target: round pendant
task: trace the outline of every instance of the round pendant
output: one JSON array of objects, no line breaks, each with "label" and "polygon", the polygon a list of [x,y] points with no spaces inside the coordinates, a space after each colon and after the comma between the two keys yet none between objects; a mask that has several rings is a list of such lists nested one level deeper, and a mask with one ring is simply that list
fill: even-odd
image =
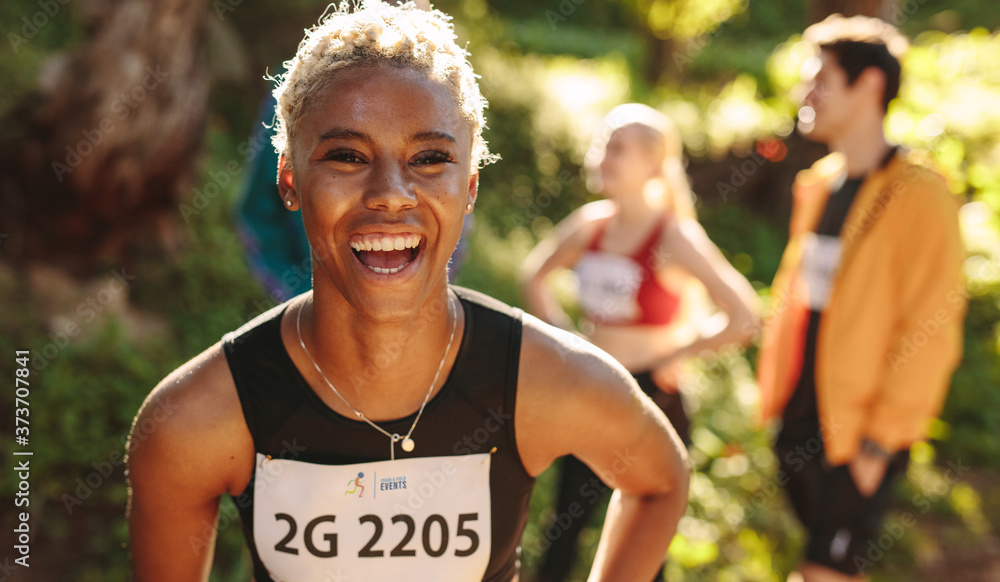
[{"label": "round pendant", "polygon": [[410,438],[404,438],[401,444],[401,448],[406,452],[412,452],[415,447],[414,441]]}]

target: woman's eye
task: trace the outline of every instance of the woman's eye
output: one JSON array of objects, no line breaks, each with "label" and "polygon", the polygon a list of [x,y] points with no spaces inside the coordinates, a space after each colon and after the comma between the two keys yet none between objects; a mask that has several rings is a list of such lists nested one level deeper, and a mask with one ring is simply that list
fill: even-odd
[{"label": "woman's eye", "polygon": [[414,158],[413,163],[420,165],[431,165],[445,163],[451,163],[455,161],[448,153],[440,151],[426,151],[419,154]]},{"label": "woman's eye", "polygon": [[322,160],[335,161],[346,163],[364,163],[365,161],[354,150],[330,150],[323,156]]}]

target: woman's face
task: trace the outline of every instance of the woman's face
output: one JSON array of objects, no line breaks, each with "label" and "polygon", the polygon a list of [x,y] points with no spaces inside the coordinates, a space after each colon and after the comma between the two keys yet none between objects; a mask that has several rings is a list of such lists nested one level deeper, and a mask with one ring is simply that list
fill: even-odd
[{"label": "woman's face", "polygon": [[662,159],[641,133],[643,129],[634,125],[628,125],[615,130],[608,141],[600,168],[604,195],[613,198],[642,193],[644,187],[649,180],[660,175]]},{"label": "woman's face", "polygon": [[311,108],[297,122],[292,143],[292,168],[284,167],[279,181],[283,191],[293,190],[301,202],[306,233],[313,249],[316,288],[333,286],[346,301],[367,317],[388,321],[402,319],[412,314],[446,283],[446,264],[458,241],[467,204],[475,199],[478,175],[471,168],[471,125],[462,117],[455,98],[444,84],[430,80],[416,70],[385,67],[345,69],[323,88]]}]

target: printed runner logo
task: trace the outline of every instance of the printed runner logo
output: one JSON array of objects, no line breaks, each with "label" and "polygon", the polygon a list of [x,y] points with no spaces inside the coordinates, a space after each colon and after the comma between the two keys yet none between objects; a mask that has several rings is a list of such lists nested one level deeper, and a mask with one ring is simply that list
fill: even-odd
[{"label": "printed runner logo", "polygon": [[365,488],[361,481],[364,477],[364,472],[358,472],[357,477],[347,482],[349,486],[353,485],[353,489],[346,490],[344,495],[351,495],[357,493],[359,498],[363,496],[364,490]]}]

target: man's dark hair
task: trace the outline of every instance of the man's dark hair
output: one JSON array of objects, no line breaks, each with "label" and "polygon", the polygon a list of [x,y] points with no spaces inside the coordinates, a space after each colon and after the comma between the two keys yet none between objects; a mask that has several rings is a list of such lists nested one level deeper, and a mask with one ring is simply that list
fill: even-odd
[{"label": "man's dark hair", "polygon": [[889,104],[899,93],[901,71],[900,58],[908,45],[907,41],[896,28],[878,19],[858,16],[847,18],[835,13],[823,21],[809,27],[804,34],[805,39],[819,48],[835,56],[839,65],[846,73],[848,85],[853,85],[864,70],[874,66],[884,74],[885,84],[882,102],[883,110],[887,111]]},{"label": "man's dark hair", "polygon": [[854,41],[838,41],[830,44],[820,45],[821,49],[827,51],[835,56],[839,64],[846,74],[848,85],[852,87],[863,71],[871,67],[881,70],[884,75],[885,83],[882,106],[884,110],[888,110],[889,103],[897,96],[899,91],[901,66],[898,60],[890,54],[885,45]]}]

